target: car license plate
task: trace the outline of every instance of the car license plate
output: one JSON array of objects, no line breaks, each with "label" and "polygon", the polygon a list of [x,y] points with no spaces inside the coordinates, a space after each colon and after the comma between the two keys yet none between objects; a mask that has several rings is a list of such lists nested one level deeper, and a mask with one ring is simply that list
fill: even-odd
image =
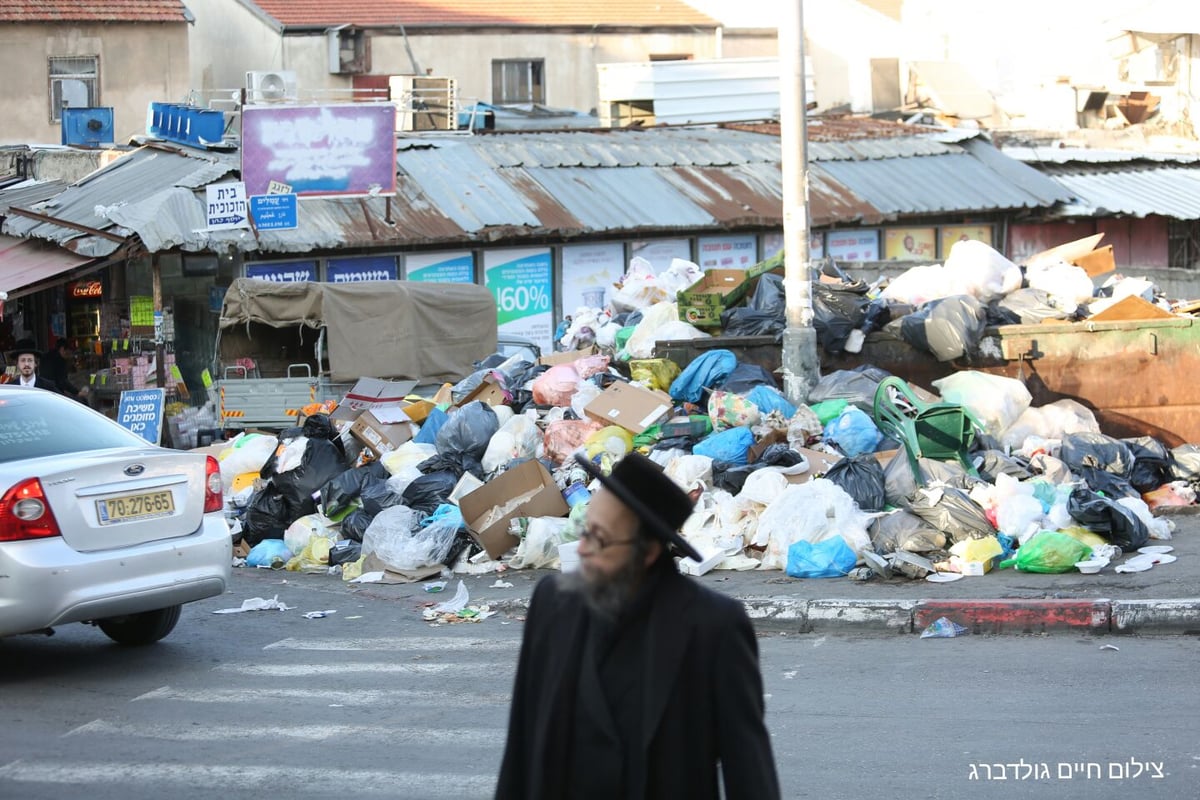
[{"label": "car license plate", "polygon": [[101,525],[113,524],[170,515],[175,511],[172,492],[170,490],[129,495],[97,501],[98,518]]}]

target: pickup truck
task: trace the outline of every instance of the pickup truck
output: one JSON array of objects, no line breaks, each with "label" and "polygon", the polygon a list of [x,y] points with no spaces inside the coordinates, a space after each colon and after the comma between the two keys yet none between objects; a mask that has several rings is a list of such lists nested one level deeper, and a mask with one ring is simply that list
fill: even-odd
[{"label": "pickup truck", "polygon": [[341,399],[360,377],[414,381],[419,387],[457,381],[474,371],[474,364],[499,349],[495,300],[486,288],[471,284],[377,281],[347,284],[305,282],[285,284],[238,278],[226,292],[219,323],[213,369],[220,423],[223,429],[281,429],[295,424],[301,408],[312,403]]}]

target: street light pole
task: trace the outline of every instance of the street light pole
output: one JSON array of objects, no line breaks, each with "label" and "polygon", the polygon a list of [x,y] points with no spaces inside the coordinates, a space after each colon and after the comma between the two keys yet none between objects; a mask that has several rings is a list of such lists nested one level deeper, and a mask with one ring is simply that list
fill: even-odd
[{"label": "street light pole", "polygon": [[781,75],[780,129],[785,263],[784,283],[787,327],[784,331],[782,357],[785,392],[792,402],[803,403],[820,378],[816,333],[814,328],[810,269],[805,64],[802,0],[787,0],[778,33]]}]

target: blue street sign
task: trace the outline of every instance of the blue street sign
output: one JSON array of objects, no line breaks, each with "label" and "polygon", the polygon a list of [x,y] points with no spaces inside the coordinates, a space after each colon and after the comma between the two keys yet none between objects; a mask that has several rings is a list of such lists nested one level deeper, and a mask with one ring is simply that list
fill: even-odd
[{"label": "blue street sign", "polygon": [[298,225],[297,196],[293,194],[271,194],[250,196],[250,204],[251,216],[258,231],[295,229]]},{"label": "blue street sign", "polygon": [[396,260],[396,256],[369,256],[363,257],[337,259],[331,258],[326,263],[326,282],[343,283],[384,280],[396,280],[398,276]]},{"label": "blue street sign", "polygon": [[159,444],[161,438],[165,395],[164,389],[124,390],[120,396],[116,420],[122,426],[146,439],[150,444]]}]

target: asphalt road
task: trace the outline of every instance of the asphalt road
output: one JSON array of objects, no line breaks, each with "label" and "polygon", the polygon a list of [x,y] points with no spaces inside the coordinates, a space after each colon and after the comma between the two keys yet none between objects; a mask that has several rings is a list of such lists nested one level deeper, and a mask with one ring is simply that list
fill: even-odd
[{"label": "asphalt road", "polygon": [[[380,598],[324,580],[236,571],[231,594],[187,607],[178,630],[158,646],[119,649],[93,628],[69,626],[50,639],[25,637],[0,642],[0,695],[6,724],[0,727],[0,798],[131,800],[187,795],[188,800],[254,798],[473,798],[490,796],[503,742],[509,693],[523,623],[515,618],[433,627],[421,620],[416,598]],[[785,797],[850,798],[885,795],[894,798],[1200,798],[1200,695],[1194,690],[1200,640],[1194,637],[969,636],[924,640],[916,636],[851,637],[773,634],[760,637],[770,727]],[[274,593],[293,610],[214,615],[210,612]],[[304,619],[303,612],[337,610],[323,619]]]}]

